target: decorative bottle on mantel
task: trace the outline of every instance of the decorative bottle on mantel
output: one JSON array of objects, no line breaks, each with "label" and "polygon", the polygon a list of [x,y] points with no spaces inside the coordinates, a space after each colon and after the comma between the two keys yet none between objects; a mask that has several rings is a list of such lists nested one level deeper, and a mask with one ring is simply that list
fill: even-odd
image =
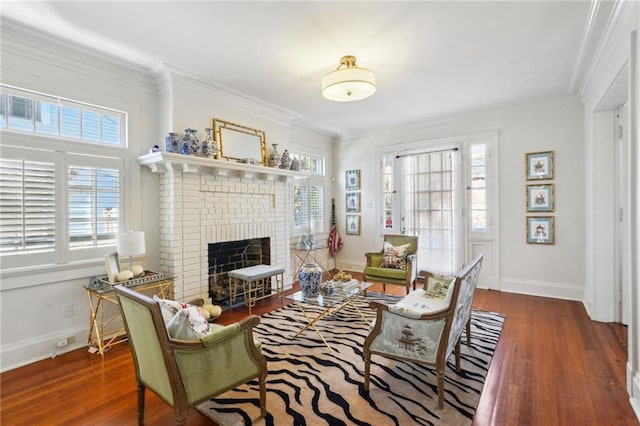
[{"label": "decorative bottle on mantel", "polygon": [[281,161],[280,168],[283,169],[289,169],[291,162],[290,154],[289,154],[288,150],[285,149],[281,157]]},{"label": "decorative bottle on mantel", "polygon": [[322,281],[322,270],[316,263],[305,263],[301,268],[298,274],[298,280],[302,290],[303,297],[306,299],[316,299],[318,296],[320,285]]},{"label": "decorative bottle on mantel", "polygon": [[178,133],[170,132],[166,138],[165,136],[165,151],[168,153],[179,153],[180,151],[180,139],[178,135]]},{"label": "decorative bottle on mantel", "polygon": [[204,140],[202,143],[202,155],[206,157],[211,159],[215,159],[217,154],[217,146],[215,141],[213,137],[213,128],[205,128],[206,135]]},{"label": "decorative bottle on mantel", "polygon": [[269,167],[273,167],[277,168],[280,166],[281,162],[281,157],[277,150],[277,148],[278,144],[272,144],[272,151],[269,157],[268,162]]}]

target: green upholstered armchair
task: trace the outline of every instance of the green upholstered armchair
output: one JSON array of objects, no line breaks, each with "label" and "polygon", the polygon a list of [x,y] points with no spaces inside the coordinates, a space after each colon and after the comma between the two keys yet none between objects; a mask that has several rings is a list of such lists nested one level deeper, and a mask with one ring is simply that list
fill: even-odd
[{"label": "green upholstered armchair", "polygon": [[386,283],[406,286],[406,293],[408,294],[412,283],[415,290],[416,266],[416,257],[418,242],[418,237],[403,235],[384,235],[384,242],[396,247],[409,244],[406,257],[406,267],[403,269],[386,267],[384,262],[385,252],[384,248],[378,252],[365,253],[366,259],[366,265],[363,274],[365,281],[383,283],[383,291],[386,291]]},{"label": "green upholstered armchair", "polygon": [[395,304],[391,305],[371,301],[369,306],[377,310],[376,320],[364,344],[363,353],[365,367],[364,380],[365,391],[369,391],[371,358],[374,354],[388,358],[413,362],[435,367],[438,385],[438,407],[442,409],[444,401],[444,375],[447,359],[455,349],[455,362],[456,370],[460,370],[460,349],[462,332],[467,328],[467,345],[470,345],[470,324],[473,300],[482,262],[483,255],[479,254],[446,285],[446,290],[442,291],[438,288],[426,288],[415,290]]},{"label": "green upholstered armchair", "polygon": [[177,425],[184,425],[189,408],[255,378],[259,378],[261,415],[266,415],[266,386],[267,366],[259,344],[253,338],[252,328],[259,323],[259,316],[250,316],[236,323],[226,326],[216,325],[213,332],[198,340],[177,340],[170,337],[167,331],[159,303],[149,297],[122,286],[114,286],[117,293],[135,364],[138,396],[138,424],[142,425],[144,418],[145,388],[149,388],[167,403],[175,409]]}]

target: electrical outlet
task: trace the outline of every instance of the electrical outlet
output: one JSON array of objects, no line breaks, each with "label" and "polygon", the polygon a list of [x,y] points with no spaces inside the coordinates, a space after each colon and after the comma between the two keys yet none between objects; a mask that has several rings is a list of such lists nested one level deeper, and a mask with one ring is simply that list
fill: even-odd
[{"label": "electrical outlet", "polygon": [[69,337],[61,339],[57,341],[56,346],[58,348],[63,348],[70,344],[75,342],[75,337],[73,336],[69,336]]}]

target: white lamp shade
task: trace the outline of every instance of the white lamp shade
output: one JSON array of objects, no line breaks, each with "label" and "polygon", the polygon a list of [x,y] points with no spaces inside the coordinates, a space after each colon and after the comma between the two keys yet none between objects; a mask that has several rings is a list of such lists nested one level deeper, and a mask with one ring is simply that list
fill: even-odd
[{"label": "white lamp shade", "polygon": [[143,231],[132,232],[119,234],[116,240],[117,247],[117,251],[119,256],[132,256],[137,255],[144,254],[146,250],[145,243],[145,236]]},{"label": "white lamp shade", "polygon": [[365,68],[355,67],[354,68],[338,69],[328,73],[324,77],[322,81],[322,93],[324,97],[330,100],[340,102],[347,102],[360,100],[368,97],[375,93],[376,89],[374,72]]}]

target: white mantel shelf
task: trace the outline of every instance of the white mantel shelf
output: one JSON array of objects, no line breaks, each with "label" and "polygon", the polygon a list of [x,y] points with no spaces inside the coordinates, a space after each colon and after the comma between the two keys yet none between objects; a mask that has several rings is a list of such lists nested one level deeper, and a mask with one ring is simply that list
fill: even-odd
[{"label": "white mantel shelf", "polygon": [[305,179],[309,177],[310,173],[267,167],[260,165],[255,165],[240,163],[232,161],[211,159],[203,157],[170,153],[160,151],[140,156],[137,159],[140,164],[148,166],[152,172],[156,173],[170,170],[174,170],[186,173],[207,174],[230,176],[267,180],[276,180],[287,181],[295,179]]}]

